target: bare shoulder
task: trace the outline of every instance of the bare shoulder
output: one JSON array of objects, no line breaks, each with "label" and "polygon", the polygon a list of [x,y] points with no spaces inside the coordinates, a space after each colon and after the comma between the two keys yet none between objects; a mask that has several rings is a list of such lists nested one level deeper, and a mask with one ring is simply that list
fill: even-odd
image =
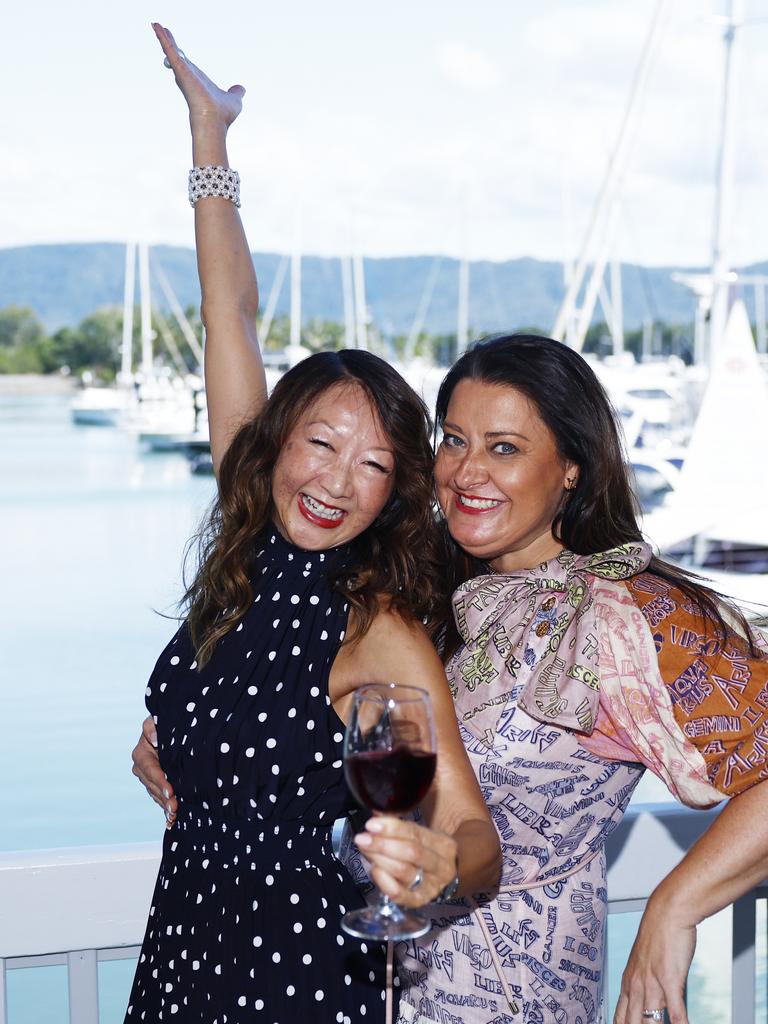
[{"label": "bare shoulder", "polygon": [[343,719],[346,704],[357,687],[366,683],[381,682],[396,682],[441,691],[450,699],[443,666],[425,629],[419,622],[385,606],[378,612],[366,634],[359,640],[341,648],[333,665],[330,681],[330,695],[337,711]]},{"label": "bare shoulder", "polygon": [[413,670],[443,673],[441,662],[425,629],[421,623],[385,606],[377,613],[365,635],[359,640],[340,652],[339,657],[353,665],[357,671],[365,670],[372,681],[395,681],[405,683],[409,681],[403,674],[411,675]]}]

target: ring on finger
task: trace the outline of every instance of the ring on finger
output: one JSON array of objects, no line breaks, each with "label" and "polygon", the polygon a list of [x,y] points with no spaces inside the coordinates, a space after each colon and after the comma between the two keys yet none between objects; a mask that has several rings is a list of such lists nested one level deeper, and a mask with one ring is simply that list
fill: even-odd
[{"label": "ring on finger", "polygon": [[424,877],[423,870],[419,867],[414,878],[407,888],[411,891],[415,891],[422,884]]},{"label": "ring on finger", "polygon": [[[177,52],[182,60],[187,61],[187,57],[183,51],[179,49]],[[165,57],[163,63],[166,68],[169,69],[172,67],[169,61],[168,57]]]},{"label": "ring on finger", "polygon": [[646,1009],[642,1011],[641,1016],[644,1019],[661,1022],[664,1022],[665,1008],[658,1008],[656,1009]]}]

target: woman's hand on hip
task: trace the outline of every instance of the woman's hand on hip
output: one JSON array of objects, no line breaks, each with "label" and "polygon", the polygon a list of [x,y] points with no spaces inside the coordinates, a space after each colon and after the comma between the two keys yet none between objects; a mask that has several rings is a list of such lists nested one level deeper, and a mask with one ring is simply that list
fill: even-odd
[{"label": "woman's hand on hip", "polygon": [[132,772],[146,788],[148,794],[164,811],[166,818],[166,825],[169,829],[175,823],[178,805],[174,792],[161,767],[157,751],[157,739],[155,725],[150,715],[143,721],[141,737],[132,752]]},{"label": "woman's hand on hip", "polygon": [[244,87],[238,84],[225,90],[216,85],[206,74],[186,57],[177,45],[170,30],[154,22],[152,26],[175,78],[177,84],[187,102],[193,131],[196,127],[208,124],[226,130],[238,116],[242,108],[242,100],[245,93]]},{"label": "woman's hand on hip", "polygon": [[455,877],[457,869],[457,843],[450,835],[393,816],[381,815],[369,818],[364,831],[355,836],[355,842],[369,864],[371,877],[380,890],[401,906],[416,907],[432,902]]},{"label": "woman's hand on hip", "polygon": [[696,928],[694,924],[676,919],[669,908],[650,899],[643,916],[622,979],[621,988],[613,1024],[646,1024],[649,1018],[642,1016],[644,1011],[667,1009],[670,1024],[689,1024],[683,996],[685,984],[696,946]]}]

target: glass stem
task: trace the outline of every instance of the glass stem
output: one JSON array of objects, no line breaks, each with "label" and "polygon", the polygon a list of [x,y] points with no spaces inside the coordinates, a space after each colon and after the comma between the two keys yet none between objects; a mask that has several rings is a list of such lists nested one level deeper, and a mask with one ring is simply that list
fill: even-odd
[{"label": "glass stem", "polygon": [[379,890],[379,898],[376,910],[377,915],[392,920],[397,920],[403,917],[403,913],[400,907],[389,897],[384,893]]}]

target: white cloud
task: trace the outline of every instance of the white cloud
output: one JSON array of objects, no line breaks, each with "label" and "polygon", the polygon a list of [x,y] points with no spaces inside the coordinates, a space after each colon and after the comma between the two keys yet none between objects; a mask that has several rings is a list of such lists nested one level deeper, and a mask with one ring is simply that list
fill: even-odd
[{"label": "white cloud", "polygon": [[[320,11],[307,0],[289,0],[257,14],[247,0],[231,0],[238,33],[211,22],[185,0],[164,0],[166,17],[190,53],[227,82],[239,77],[248,88],[244,114],[232,132],[231,157],[243,176],[244,216],[253,248],[290,248],[294,206],[303,208],[305,251],[337,253],[349,249],[352,219],[359,244],[369,253],[459,252],[462,186],[467,186],[467,229],[472,256],[500,259],[526,254],[555,259],[578,245],[615,139],[655,0],[538,0],[537,5],[474,0],[470,18],[463,0],[391,0],[385,19],[351,0],[327,0]],[[3,27],[14,41],[0,70],[0,91],[14,96],[24,80],[24,103],[5,104],[0,125],[5,141],[0,209],[0,245],[145,234],[150,241],[191,244],[191,219],[184,192],[190,141],[183,106],[146,26],[151,0],[105,7],[98,22],[89,15],[62,14],[52,0],[29,0],[22,18],[11,10]],[[621,246],[628,256],[658,263],[700,263],[708,258],[722,60],[721,32],[702,17],[710,0],[676,0],[651,78],[627,179]],[[768,26],[744,29],[735,132],[734,260],[744,262],[766,255],[768,156],[768,67],[762,57]],[[564,216],[564,192],[571,193],[570,230]],[[29,76],[27,53],[36,52],[35,76]],[[32,27],[41,23],[51,30],[41,37]]]},{"label": "white cloud", "polygon": [[459,42],[445,42],[438,48],[437,59],[439,68],[450,81],[464,89],[480,94],[489,92],[502,84],[503,77],[500,69],[489,55]]}]

